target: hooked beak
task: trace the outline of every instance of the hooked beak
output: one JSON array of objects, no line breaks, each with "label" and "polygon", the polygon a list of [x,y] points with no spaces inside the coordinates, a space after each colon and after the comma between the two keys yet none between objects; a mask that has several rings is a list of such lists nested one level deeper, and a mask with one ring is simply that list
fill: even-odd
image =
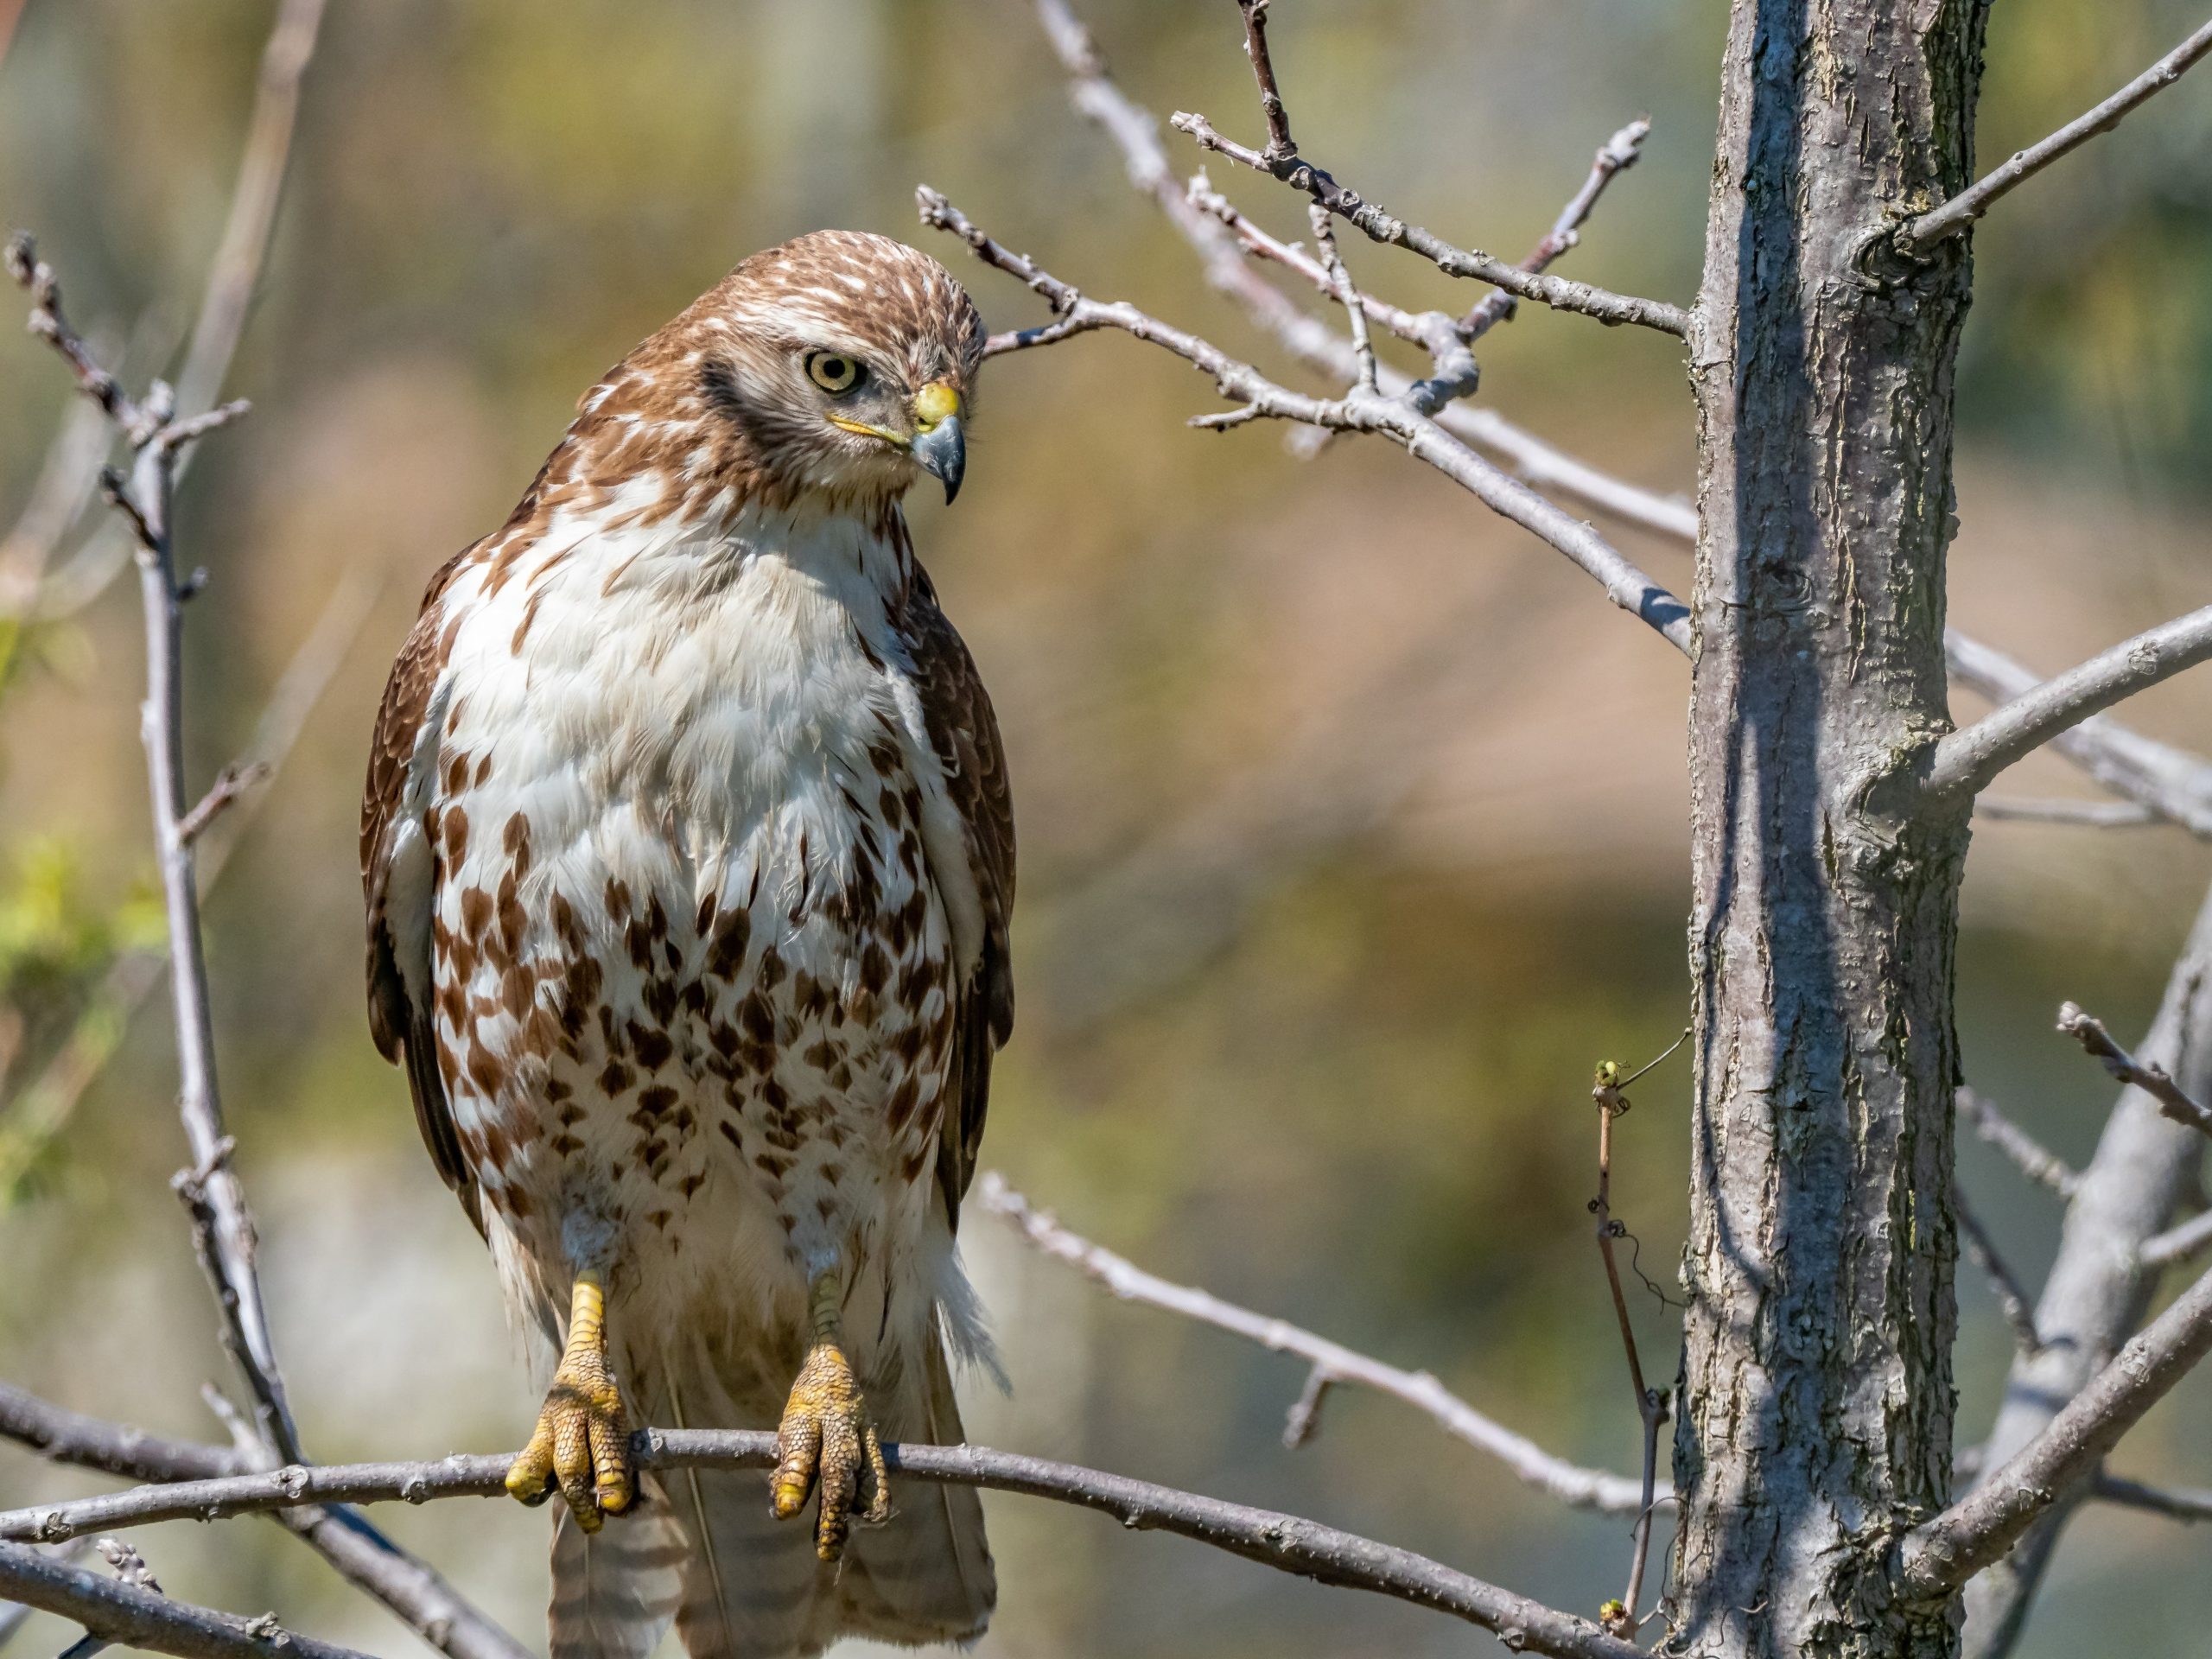
[{"label": "hooked beak", "polygon": [[918,466],[944,483],[947,505],[957,495],[964,473],[965,453],[964,435],[960,416],[961,401],[957,391],[940,380],[924,387],[916,397],[914,407],[916,430],[908,445]]}]

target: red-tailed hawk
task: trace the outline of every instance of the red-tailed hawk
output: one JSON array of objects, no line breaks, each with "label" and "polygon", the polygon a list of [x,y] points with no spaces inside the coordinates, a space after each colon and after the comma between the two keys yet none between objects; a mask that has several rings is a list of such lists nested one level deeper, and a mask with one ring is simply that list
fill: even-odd
[{"label": "red-tailed hawk", "polygon": [[[982,332],[968,296],[936,261],[883,237],[823,231],[752,257],[599,382],[506,524],[439,571],[392,672],[376,730],[362,817],[372,1026],[382,1052],[404,1065],[431,1155],[484,1234],[517,1306],[562,1350],[542,1416],[507,1484],[527,1501],[561,1491],[550,1619],[554,1656],[646,1655],[671,1616],[691,1656],[811,1655],[847,1632],[906,1643],[962,1639],[984,1628],[995,1593],[978,1503],[969,1489],[916,1485],[891,1512],[880,1440],[962,1439],[946,1356],[989,1357],[953,1239],[982,1135],[993,1052],[1009,1033],[1014,832],[999,734],[975,666],[915,557],[899,502],[925,472],[956,492]],[[639,1479],[624,1438],[638,1421],[693,1427],[779,1427],[774,1478],[702,1472]],[[816,1525],[786,1524],[819,1490]]]}]

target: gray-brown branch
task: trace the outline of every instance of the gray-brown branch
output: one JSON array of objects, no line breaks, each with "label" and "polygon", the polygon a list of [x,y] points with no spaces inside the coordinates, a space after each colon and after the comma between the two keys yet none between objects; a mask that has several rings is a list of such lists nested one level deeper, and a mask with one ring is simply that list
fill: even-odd
[{"label": "gray-brown branch", "polygon": [[369,1659],[359,1652],[302,1637],[280,1628],[271,1614],[251,1620],[180,1602],[151,1590],[58,1561],[21,1544],[0,1542],[0,1597],[59,1615],[82,1625],[94,1640],[195,1659]]},{"label": "gray-brown branch", "polygon": [[[323,1557],[342,1577],[378,1601],[429,1644],[455,1659],[529,1659],[529,1649],[467,1602],[439,1573],[397,1545],[357,1513],[342,1506],[305,1506],[273,1512],[270,1517]],[[153,1484],[213,1479],[249,1472],[248,1458],[237,1448],[175,1440],[67,1409],[5,1383],[0,1383],[0,1436],[23,1445],[51,1461]]]},{"label": "gray-brown branch", "polygon": [[1049,344],[1097,329],[1114,328],[1166,349],[1210,375],[1220,393],[1249,419],[1279,419],[1334,431],[1370,433],[1389,438],[1459,484],[1503,516],[1530,530],[1600,582],[1611,601],[1644,622],[1687,655],[1691,649],[1691,624],[1686,606],[1593,531],[1496,467],[1403,398],[1356,392],[1339,399],[1321,399],[1291,391],[1209,342],[1122,302],[1106,303],[1087,298],[1022,255],[1011,252],[973,225],[940,194],[925,186],[916,192],[924,222],[961,237],[978,258],[1021,282],[1046,300],[1057,314],[1052,322],[993,337],[985,348],[988,355]]},{"label": "gray-brown branch", "polygon": [[1904,1547],[1903,1580],[1909,1593],[1932,1599],[1949,1593],[2004,1555],[2047,1509],[2094,1476],[2105,1454],[2212,1349],[2212,1274],[2207,1274],[2133,1339],[2053,1418],[2049,1427],[2023,1450],[1985,1478],[1967,1497],[1909,1535]]},{"label": "gray-brown branch", "polygon": [[1945,737],[1937,744],[1926,786],[1931,800],[1976,794],[1999,773],[2040,747],[2113,704],[2212,657],[2212,605],[2139,633],[2011,700],[1980,721]]},{"label": "gray-brown branch", "polygon": [[2069,1001],[2060,1008],[2056,1028],[2074,1039],[2117,1080],[2141,1090],[2157,1102],[2162,1113],[2173,1121],[2212,1135],[2212,1112],[2183,1089],[2162,1065],[2141,1062],[2113,1039],[2104,1024]]},{"label": "gray-brown branch", "polygon": [[[1236,1504],[1102,1471],[981,1447],[914,1445],[885,1446],[889,1468],[911,1478],[1048,1498],[1109,1515],[1128,1529],[1170,1532],[1289,1573],[1342,1587],[1365,1590],[1453,1615],[1497,1634],[1509,1645],[1569,1659],[1641,1659],[1640,1649],[1607,1635],[1589,1621],[1543,1605],[1417,1554],[1290,1515]],[[0,1541],[56,1541],[89,1532],[172,1519],[215,1520],[308,1504],[504,1497],[504,1480],[513,1454],[454,1456],[431,1462],[301,1466],[165,1485],[0,1513]],[[777,1462],[775,1436],[771,1432],[645,1430],[632,1438],[632,1450],[642,1467],[768,1470]]]},{"label": "gray-brown branch", "polygon": [[1967,227],[2002,196],[2094,136],[2112,130],[2134,109],[2171,84],[2212,50],[2212,22],[2208,22],[2159,61],[2100,105],[2039,142],[2019,151],[1961,193],[1908,224],[1897,238],[1906,252],[1921,253]]},{"label": "gray-brown branch", "polygon": [[1402,1402],[1427,1414],[1446,1433],[1500,1460],[1519,1480],[1572,1506],[1616,1514],[1637,1515],[1645,1502],[1640,1482],[1617,1474],[1587,1468],[1552,1454],[1482,1413],[1443,1387],[1433,1374],[1403,1370],[1285,1321],[1230,1303],[1202,1289],[1166,1281],[1076,1233],[1032,1205],[994,1171],[985,1173],[976,1185],[977,1200],[984,1210],[1001,1218],[1031,1247],[1090,1278],[1118,1298],[1169,1312],[1234,1334],[1268,1350],[1294,1356],[1308,1363],[1310,1378],[1361,1386]]}]

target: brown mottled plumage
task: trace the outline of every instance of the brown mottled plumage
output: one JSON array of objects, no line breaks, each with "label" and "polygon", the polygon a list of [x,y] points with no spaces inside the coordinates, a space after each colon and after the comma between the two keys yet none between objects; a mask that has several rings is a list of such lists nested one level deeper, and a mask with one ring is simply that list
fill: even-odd
[{"label": "brown mottled plumage", "polygon": [[[520,1497],[562,1491],[551,1622],[555,1655],[645,1654],[671,1615],[690,1654],[762,1659],[814,1652],[847,1631],[906,1642],[961,1639],[982,1629],[995,1591],[975,1495],[957,1488],[914,1488],[890,1518],[877,1438],[959,1439],[945,1349],[988,1359],[988,1341],[952,1246],[983,1122],[992,1055],[1010,1032],[1014,833],[1003,759],[988,699],[908,541],[899,499],[923,471],[957,488],[982,331],[967,296],[936,262],[885,238],[820,232],[752,257],[605,376],[504,527],[441,569],[393,670],[372,747],[362,819],[372,1027],[381,1052],[404,1065],[425,1142],[491,1246],[518,1306],[564,1350],[537,1433],[509,1481]],[[620,1441],[634,1416],[692,1427],[779,1427],[785,1453],[771,1494],[740,1475],[639,1478]],[[812,1531],[785,1521],[818,1485],[821,1513]]]}]

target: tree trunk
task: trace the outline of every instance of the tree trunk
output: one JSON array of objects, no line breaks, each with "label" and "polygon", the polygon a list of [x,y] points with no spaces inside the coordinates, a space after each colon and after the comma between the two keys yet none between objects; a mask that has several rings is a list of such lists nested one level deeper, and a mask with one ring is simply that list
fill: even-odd
[{"label": "tree trunk", "polygon": [[1697,1045],[1687,1338],[1675,1459],[1681,1510],[1675,1577],[1685,1650],[1704,1656],[1948,1656],[1956,1646],[1952,1610],[1900,1605],[1890,1591],[1890,1548],[1902,1528],[1939,1507],[1947,1490],[1953,1409],[1952,1095],[1958,1071],[1952,1004],[1957,893],[1967,837],[1963,810],[1923,811],[1916,783],[1948,721],[1943,649],[1944,552],[1952,521],[1953,366],[1970,282],[1963,238],[1915,264],[1895,254],[1888,230],[1966,185],[1986,0],[1734,0],[1703,284],[1691,353],[1700,420],[1700,520],[1690,741],[1694,863],[1691,945]]}]

